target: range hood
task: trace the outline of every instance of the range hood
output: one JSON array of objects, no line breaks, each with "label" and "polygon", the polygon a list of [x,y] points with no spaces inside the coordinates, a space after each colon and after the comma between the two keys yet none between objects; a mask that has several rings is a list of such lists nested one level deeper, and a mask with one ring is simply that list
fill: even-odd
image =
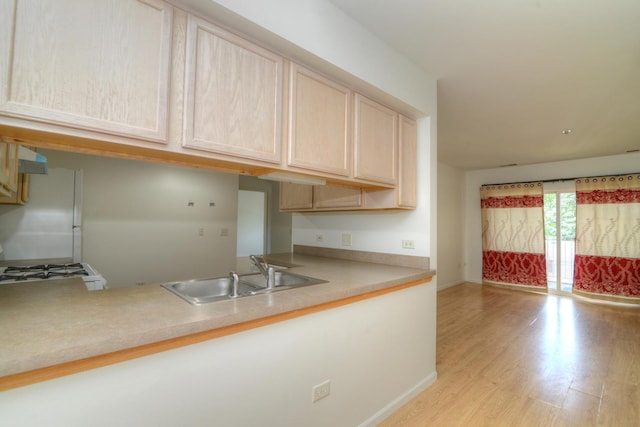
[{"label": "range hood", "polygon": [[37,174],[48,174],[48,168],[47,159],[44,155],[19,145],[18,154],[18,173]]}]

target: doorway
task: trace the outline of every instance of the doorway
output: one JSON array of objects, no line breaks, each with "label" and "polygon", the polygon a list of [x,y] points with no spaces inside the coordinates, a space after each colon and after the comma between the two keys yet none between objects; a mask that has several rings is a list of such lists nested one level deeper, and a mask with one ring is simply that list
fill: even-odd
[{"label": "doorway", "polygon": [[554,293],[572,293],[575,251],[576,209],[576,198],[574,182],[567,183],[561,182],[554,185],[545,185],[544,204],[545,245],[546,249],[547,279],[548,291]]},{"label": "doorway", "polygon": [[246,257],[250,255],[258,255],[267,253],[266,242],[266,224],[267,200],[264,192],[260,191],[255,191],[239,190],[238,195],[237,249],[237,257]]}]

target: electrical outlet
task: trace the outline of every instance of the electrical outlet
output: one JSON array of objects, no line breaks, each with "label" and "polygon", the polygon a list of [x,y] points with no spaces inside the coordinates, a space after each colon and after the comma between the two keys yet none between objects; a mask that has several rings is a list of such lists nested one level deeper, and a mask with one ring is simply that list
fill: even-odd
[{"label": "electrical outlet", "polygon": [[229,229],[225,227],[220,229],[220,236],[223,237],[227,237],[229,234]]},{"label": "electrical outlet", "polygon": [[312,389],[312,403],[314,403],[321,399],[325,398],[325,397],[329,396],[330,392],[330,379],[316,385]]},{"label": "electrical outlet", "polygon": [[402,240],[402,248],[405,249],[415,249],[415,241],[413,240]]},{"label": "electrical outlet", "polygon": [[322,233],[317,233],[316,236],[316,242],[322,242],[324,241],[324,237]]},{"label": "electrical outlet", "polygon": [[198,235],[201,237],[205,236],[204,235],[204,227],[203,229],[202,227],[198,229]]},{"label": "electrical outlet", "polygon": [[345,246],[351,246],[352,244],[352,238],[351,233],[343,233],[342,236],[342,245]]}]

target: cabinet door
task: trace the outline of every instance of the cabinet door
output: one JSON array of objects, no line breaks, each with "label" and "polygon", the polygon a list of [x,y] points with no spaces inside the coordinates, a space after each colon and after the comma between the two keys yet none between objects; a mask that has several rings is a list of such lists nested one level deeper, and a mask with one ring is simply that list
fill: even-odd
[{"label": "cabinet door", "polygon": [[18,0],[1,2],[0,26],[4,26],[0,43],[0,113],[42,121],[162,142],[166,142],[172,8],[159,0]]},{"label": "cabinet door", "polygon": [[18,179],[17,190],[8,194],[10,195],[0,196],[0,204],[20,205],[24,205],[28,201],[29,195],[29,190],[30,174],[19,174]]},{"label": "cabinet door", "polygon": [[313,208],[313,186],[309,185],[286,183],[280,183],[280,210],[308,210]]},{"label": "cabinet door", "polygon": [[11,196],[17,192],[18,188],[18,146],[14,144],[10,144],[5,142],[0,142],[0,195],[5,196]]},{"label": "cabinet door", "polygon": [[288,165],[305,169],[343,176],[349,176],[351,172],[350,161],[351,144],[350,133],[350,91],[346,88],[296,64],[292,64],[290,76],[289,104],[289,140]]},{"label": "cabinet door", "polygon": [[397,112],[356,93],[355,97],[354,124],[354,140],[355,162],[354,178],[389,184],[397,184],[397,155],[398,151],[397,134]]},{"label": "cabinet door", "polygon": [[334,187],[326,185],[328,186],[314,186],[314,208],[318,209],[341,208],[359,208],[362,204],[362,190],[350,188]]},{"label": "cabinet door", "polygon": [[399,153],[400,163],[399,176],[397,190],[398,197],[397,202],[400,207],[411,207],[415,208],[417,204],[417,125],[415,121],[400,115],[399,126]]},{"label": "cabinet door", "polygon": [[282,57],[238,37],[194,16],[189,16],[187,39],[187,55],[185,111],[186,115],[184,143],[185,147],[277,163],[281,161]]}]

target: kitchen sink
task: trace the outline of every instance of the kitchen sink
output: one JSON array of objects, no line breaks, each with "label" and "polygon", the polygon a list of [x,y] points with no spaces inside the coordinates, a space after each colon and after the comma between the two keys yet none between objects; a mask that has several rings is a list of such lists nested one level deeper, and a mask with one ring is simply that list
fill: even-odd
[{"label": "kitchen sink", "polygon": [[[188,302],[195,305],[233,299],[230,295],[233,287],[233,279],[229,277],[219,277],[217,278],[207,278],[163,283],[161,286]],[[238,285],[238,298],[290,289],[328,282],[327,281],[284,271],[274,271],[274,285],[272,289],[267,289],[267,280],[261,273],[243,275],[239,276]]]},{"label": "kitchen sink", "polygon": [[[274,277],[275,281],[273,290],[283,290],[298,287],[306,286],[315,284],[326,283],[326,281],[307,276],[300,275],[286,271],[274,271]],[[256,286],[261,289],[253,293],[266,290],[267,284],[267,280],[263,275],[258,273],[259,274],[253,274],[240,276],[240,283],[244,283],[252,286]]]},{"label": "kitchen sink", "polygon": [[[164,283],[161,286],[192,304],[196,305],[211,302],[230,299],[230,295],[232,288],[232,280],[228,277],[223,277],[219,278],[206,278]],[[259,287],[238,281],[238,292],[241,296],[260,289]]]}]

